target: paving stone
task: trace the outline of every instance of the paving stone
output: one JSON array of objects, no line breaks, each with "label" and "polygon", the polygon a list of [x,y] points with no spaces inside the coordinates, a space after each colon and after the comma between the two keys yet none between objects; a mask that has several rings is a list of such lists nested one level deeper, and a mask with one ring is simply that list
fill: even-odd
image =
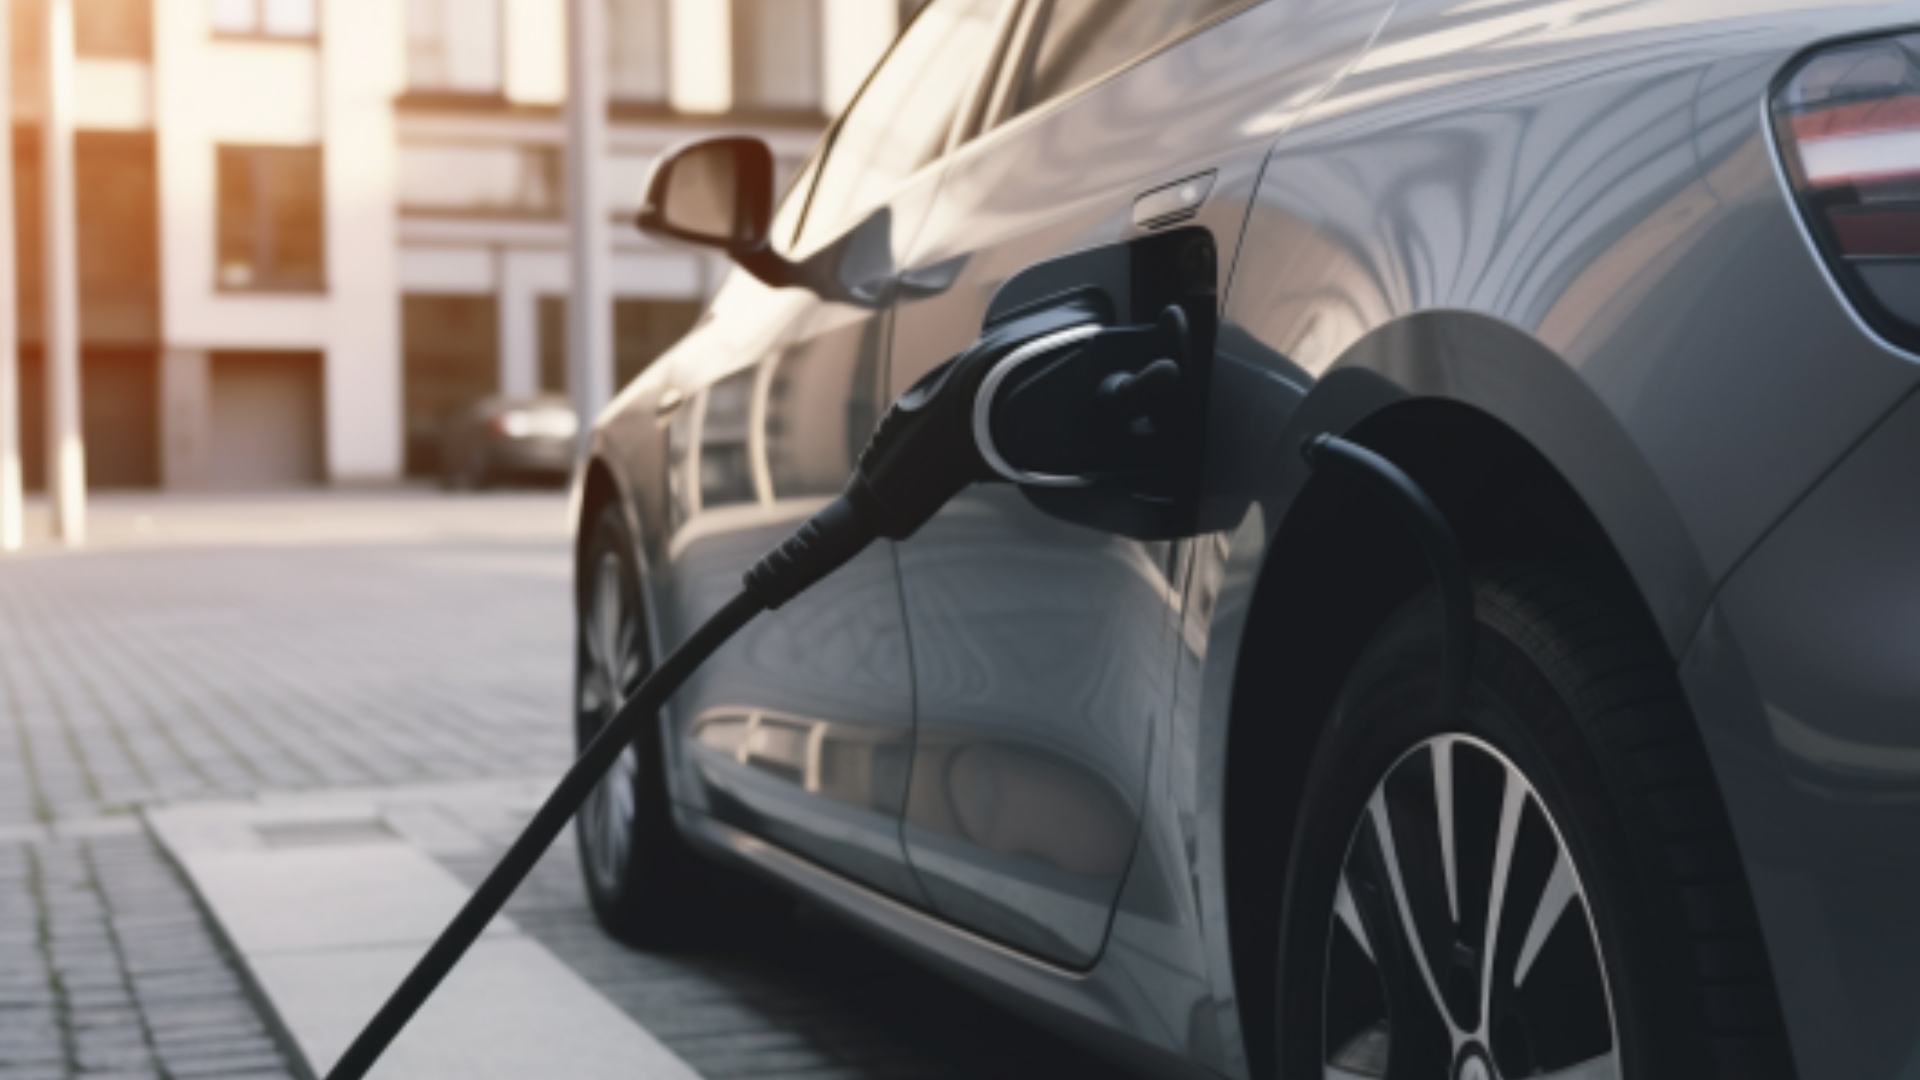
[{"label": "paving stone", "polygon": [[168,1074],[177,1079],[204,1077],[228,1077],[240,1074],[256,1073],[285,1067],[284,1060],[276,1050],[250,1052],[170,1056],[163,1059],[163,1064]]}]

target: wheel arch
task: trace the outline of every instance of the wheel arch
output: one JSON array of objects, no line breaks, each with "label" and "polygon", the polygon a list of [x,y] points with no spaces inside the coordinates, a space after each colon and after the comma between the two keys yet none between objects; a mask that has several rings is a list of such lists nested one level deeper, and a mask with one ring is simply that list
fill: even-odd
[{"label": "wheel arch", "polygon": [[[609,503],[621,502],[618,484],[610,466],[598,455],[587,460],[582,470],[572,513],[573,537],[572,567],[574,584],[573,592],[576,615],[583,600],[590,540],[590,530],[595,519]],[[623,508],[623,514],[628,514],[630,529],[633,524],[630,513]]]},{"label": "wheel arch", "polygon": [[647,585],[649,569],[648,538],[643,521],[628,484],[604,447],[598,446],[582,466],[571,513],[574,534],[572,560],[576,605],[581,601],[581,583],[585,580],[590,528],[596,516],[609,504],[617,504],[632,542],[631,553],[635,561],[640,583],[640,601],[647,625],[649,649],[656,650],[659,639],[654,607]]},{"label": "wheel arch", "polygon": [[[574,535],[572,556],[573,598],[576,621],[583,602],[587,578],[591,524],[607,505],[618,505],[632,543],[629,553],[635,562],[638,591],[633,601],[639,605],[646,636],[646,647],[654,664],[660,661],[661,624],[649,583],[648,535],[639,510],[615,464],[604,452],[591,453],[581,469],[572,512]],[[670,725],[662,723],[659,728],[669,793],[677,802],[682,781],[679,749],[668,736]]]},{"label": "wheel arch", "polygon": [[1403,319],[1356,343],[1300,403],[1277,442],[1262,508],[1267,525],[1247,595],[1213,607],[1242,612],[1228,683],[1221,816],[1229,953],[1241,1028],[1255,1076],[1269,1075],[1280,909],[1300,791],[1326,716],[1353,662],[1383,620],[1431,579],[1424,557],[1389,508],[1346,498],[1331,479],[1311,475],[1296,453],[1300,442],[1319,431],[1340,434],[1393,460],[1427,490],[1457,530],[1470,561],[1578,554],[1609,561],[1635,584],[1650,623],[1676,658],[1690,639],[1710,597],[1710,581],[1676,511],[1625,430],[1573,370],[1537,341],[1510,326],[1470,312],[1435,312]]}]

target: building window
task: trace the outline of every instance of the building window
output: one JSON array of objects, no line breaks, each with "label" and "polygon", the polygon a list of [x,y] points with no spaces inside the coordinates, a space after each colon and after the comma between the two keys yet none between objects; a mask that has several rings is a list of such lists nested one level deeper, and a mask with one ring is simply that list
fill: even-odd
[{"label": "building window", "polygon": [[502,13],[500,0],[407,0],[407,75],[409,89],[417,92],[498,95],[503,87]]},{"label": "building window", "polygon": [[473,145],[417,143],[401,145],[398,157],[399,203],[409,213],[556,216],[562,211],[560,157],[553,146]]},{"label": "building window", "polygon": [[212,28],[219,35],[277,38],[310,39],[317,35],[317,0],[210,0]]},{"label": "building window", "polygon": [[75,49],[79,56],[104,58],[146,59],[151,54],[151,0],[89,0],[74,6]]},{"label": "building window", "polygon": [[668,96],[668,71],[667,0],[607,0],[608,78],[609,97],[617,102],[658,103],[666,101]]},{"label": "building window", "polygon": [[732,56],[735,107],[747,110],[818,112],[822,101],[822,57],[819,0],[732,0]]},{"label": "building window", "polygon": [[251,147],[218,147],[218,285],[228,290],[317,291],[325,287],[321,151],[317,148]]},{"label": "building window", "polygon": [[402,384],[406,472],[410,475],[431,475],[441,470],[440,448],[448,421],[498,389],[498,305],[494,296],[489,295],[406,295],[402,297]]}]

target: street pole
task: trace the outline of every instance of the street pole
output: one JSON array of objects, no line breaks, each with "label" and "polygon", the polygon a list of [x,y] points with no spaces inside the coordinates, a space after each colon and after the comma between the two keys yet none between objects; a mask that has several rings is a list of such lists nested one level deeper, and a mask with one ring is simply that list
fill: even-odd
[{"label": "street pole", "polygon": [[11,0],[0,0],[0,120],[4,120],[4,131],[0,131],[0,215],[7,228],[0,229],[0,550],[12,551],[20,549],[24,538],[19,416],[17,288],[14,217],[13,166]]},{"label": "street pole", "polygon": [[75,202],[73,68],[74,47],[73,0],[46,0],[45,101],[42,133],[43,285],[45,303],[43,334],[47,392],[47,486],[52,507],[55,536],[69,546],[83,544],[86,536],[84,447],[80,419],[80,400]]},{"label": "street pole", "polygon": [[607,126],[606,38],[604,0],[568,0],[568,74],[566,108],[566,167],[571,275],[568,346],[569,391],[580,422],[577,446],[584,451],[592,421],[612,397],[613,360],[609,204],[604,167]]}]

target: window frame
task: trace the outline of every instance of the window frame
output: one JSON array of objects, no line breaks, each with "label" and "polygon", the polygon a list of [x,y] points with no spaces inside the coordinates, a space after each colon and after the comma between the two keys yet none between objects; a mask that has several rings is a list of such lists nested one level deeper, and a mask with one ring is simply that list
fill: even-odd
[{"label": "window frame", "polygon": [[214,22],[211,12],[211,0],[202,0],[206,5],[209,36],[216,41],[259,43],[277,43],[297,45],[317,45],[321,42],[322,6],[325,0],[311,0],[314,14],[312,31],[306,34],[269,33],[265,27],[265,0],[248,0],[253,10],[253,29],[246,31],[223,29]]},{"label": "window frame", "polygon": [[[403,87],[397,99],[403,103],[498,106],[507,103],[506,77],[507,57],[505,0],[494,7],[496,39],[494,53],[494,86],[490,89],[467,89],[442,86],[430,87],[414,82],[411,25],[403,27],[403,47],[406,53],[403,64]],[[412,12],[403,10],[403,19],[410,18]],[[395,0],[405,7],[409,0]],[[441,0],[443,15],[448,5]],[[325,0],[315,0],[317,5]]]},{"label": "window frame", "polygon": [[[670,0],[661,0],[658,30],[666,46],[662,51],[662,91],[659,96],[643,98],[621,96],[608,89],[608,106],[618,114],[645,115],[673,112],[672,89],[675,68],[673,52],[673,6]],[[611,85],[612,63],[608,57],[608,80]],[[611,20],[611,7],[618,0],[608,0],[608,15]],[[611,48],[611,33],[609,33],[609,48]]]},{"label": "window frame", "polygon": [[[241,142],[231,143],[214,143],[215,169],[213,231],[213,287],[216,294],[225,296],[272,295],[311,297],[329,295],[331,263],[327,234],[326,151],[322,144],[298,146]],[[314,156],[318,185],[315,228],[320,263],[317,274],[309,280],[278,276],[242,285],[230,284],[222,280],[223,222],[220,159],[226,152],[241,152],[247,155],[254,171],[252,182],[259,187],[262,156],[276,153],[311,152]],[[256,190],[253,210],[256,230],[262,220],[272,221],[271,200],[262,200]],[[256,256],[268,242],[256,232],[252,242]]]},{"label": "window frame", "polygon": [[[138,12],[139,28],[145,33],[138,42],[137,48],[117,49],[102,49],[97,47],[99,40],[90,36],[91,32],[100,25],[101,9],[83,4],[74,7],[74,49],[76,57],[113,60],[132,60],[150,63],[153,57],[154,15],[151,0],[128,0],[121,11],[128,13]],[[91,12],[91,18],[82,12]]]},{"label": "window frame", "polygon": [[[402,218],[533,222],[564,221],[566,214],[564,147],[556,143],[523,139],[503,141],[450,137],[426,137],[417,139],[398,139],[395,144],[395,209]],[[548,172],[553,199],[551,207],[436,205],[406,202],[400,173],[406,166],[404,159],[410,150],[436,151],[501,151],[515,155],[525,167],[537,159],[540,170]]]},{"label": "window frame", "polygon": [[[729,26],[729,78],[730,111],[737,116],[769,118],[799,118],[817,120],[825,115],[826,66],[828,62],[826,38],[828,14],[826,0],[804,0],[811,5],[811,44],[815,83],[812,103],[794,106],[769,105],[758,102],[746,102],[741,92],[741,35],[737,32],[741,21],[736,18],[741,0],[708,0],[727,3]],[[672,62],[669,48],[668,64]]]},{"label": "window frame", "polygon": [[[981,112],[992,77],[1000,69],[1010,38],[1031,0],[1007,0],[992,31],[987,62],[979,66],[965,89],[938,154],[901,180],[882,201],[886,202],[930,168],[942,167],[965,140],[961,135]],[[902,27],[878,61],[868,70],[859,88],[833,122],[795,177],[806,179],[809,186],[791,238],[787,241],[789,254],[802,253],[800,242],[806,235],[813,211],[813,201],[820,177],[825,173],[847,116],[862,103],[872,82],[892,58],[894,51],[909,29],[937,0],[931,0],[915,12],[914,19]],[[809,254],[836,241],[844,232],[822,237],[805,252]]]}]

